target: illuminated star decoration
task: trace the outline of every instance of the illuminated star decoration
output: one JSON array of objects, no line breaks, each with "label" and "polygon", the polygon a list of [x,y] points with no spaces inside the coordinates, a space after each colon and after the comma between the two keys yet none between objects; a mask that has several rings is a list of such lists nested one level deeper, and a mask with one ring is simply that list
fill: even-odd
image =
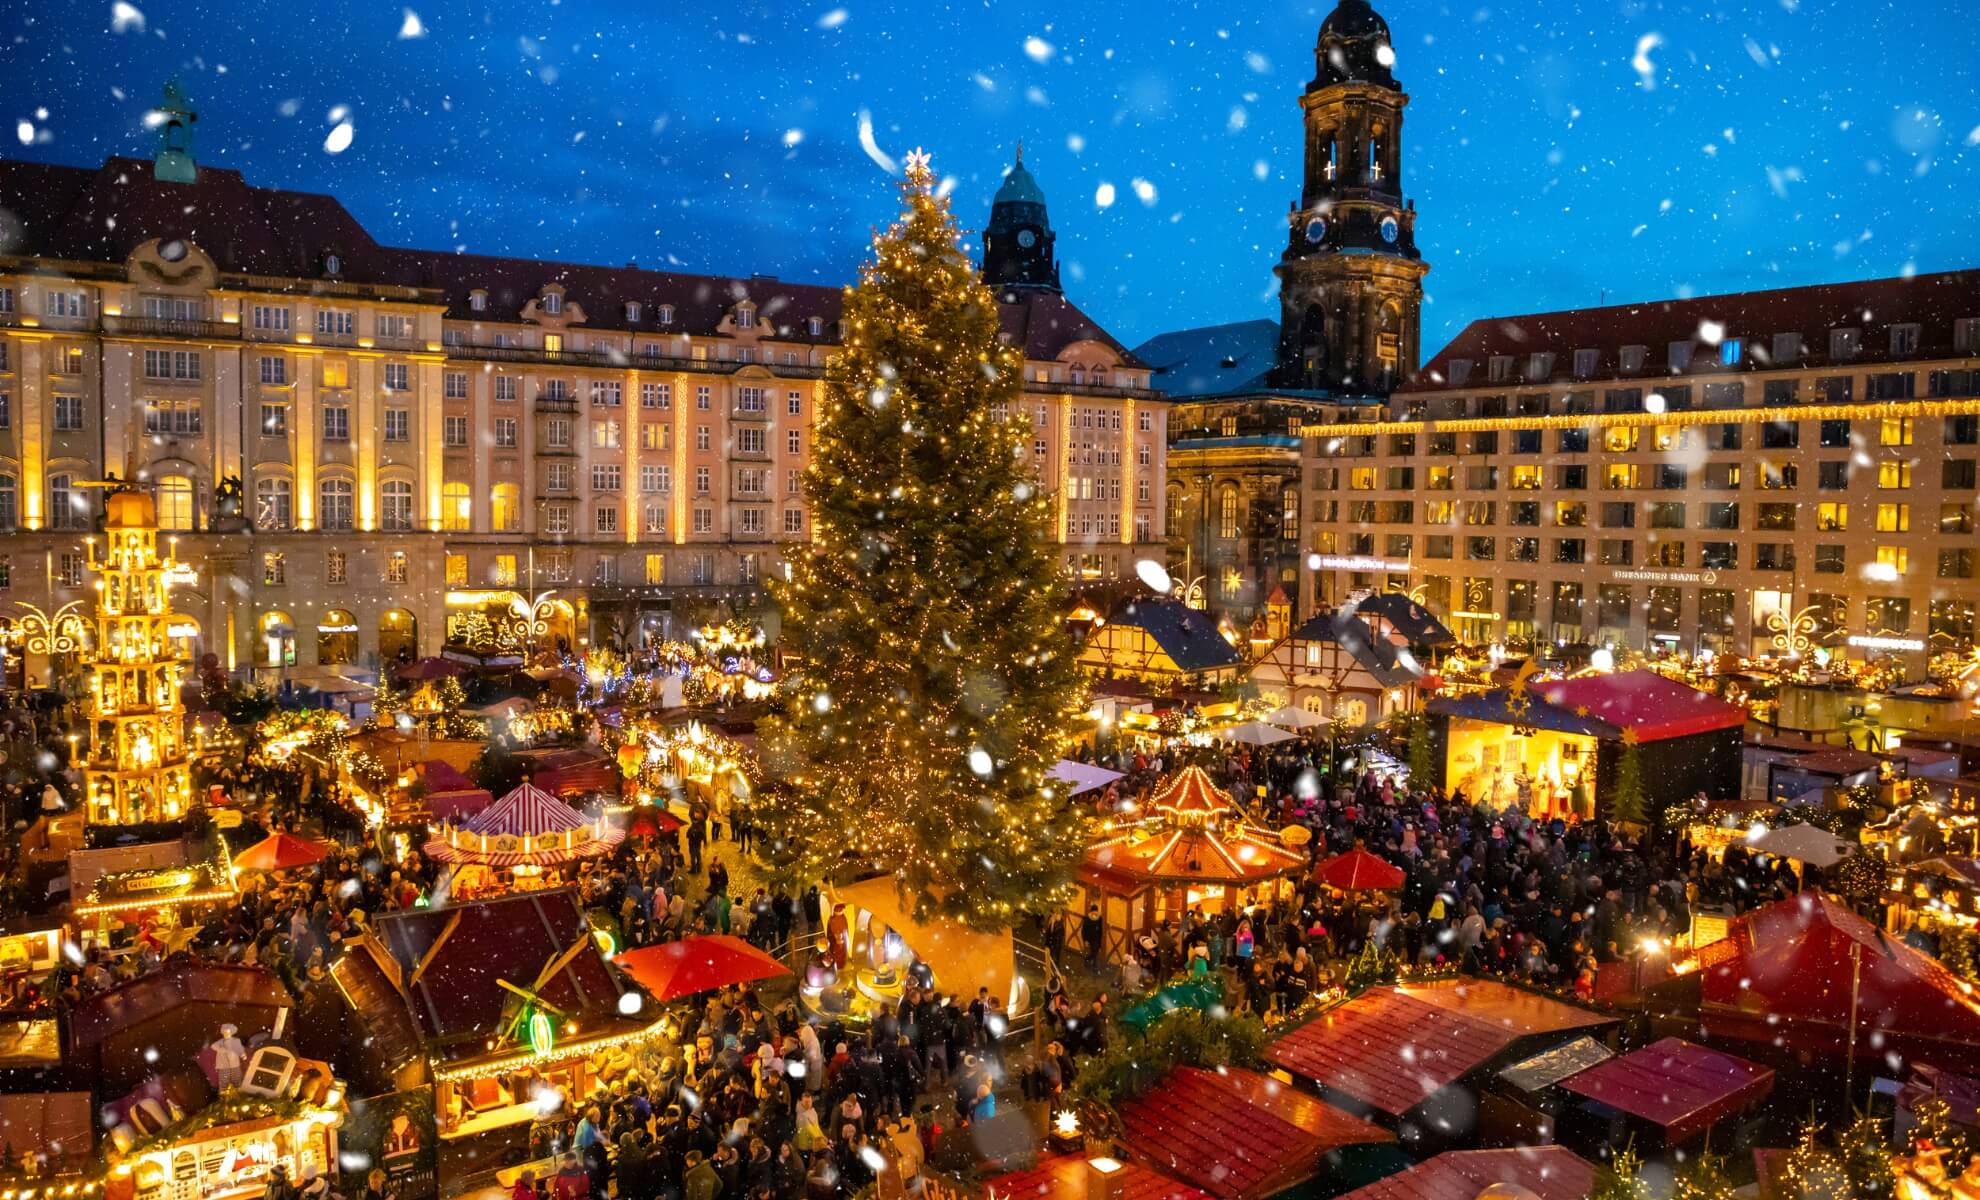
[{"label": "illuminated star decoration", "polygon": [[905,156],[905,168],[907,176],[914,180],[919,174],[925,188],[927,180],[932,179],[931,154],[918,147]]},{"label": "illuminated star decoration", "polygon": [[1516,736],[1533,737],[1537,731],[1530,723],[1532,696],[1529,689],[1529,681],[1538,669],[1537,659],[1529,658],[1520,668],[1508,690],[1507,709],[1513,720],[1513,731]]}]

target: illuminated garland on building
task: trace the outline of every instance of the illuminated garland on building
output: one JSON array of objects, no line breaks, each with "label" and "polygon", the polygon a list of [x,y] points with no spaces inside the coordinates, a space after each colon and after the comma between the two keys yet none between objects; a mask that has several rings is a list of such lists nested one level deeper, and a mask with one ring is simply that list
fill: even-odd
[{"label": "illuminated garland on building", "polygon": [[1694,409],[1657,413],[1611,413],[1493,418],[1429,419],[1306,425],[1300,430],[1303,437],[1326,439],[1364,436],[1533,430],[1738,424],[1765,424],[1811,420],[1846,420],[1879,421],[1887,419],[1980,414],[1980,399],[1949,399],[1943,400],[1893,401],[1870,404],[1825,404],[1726,409]]}]

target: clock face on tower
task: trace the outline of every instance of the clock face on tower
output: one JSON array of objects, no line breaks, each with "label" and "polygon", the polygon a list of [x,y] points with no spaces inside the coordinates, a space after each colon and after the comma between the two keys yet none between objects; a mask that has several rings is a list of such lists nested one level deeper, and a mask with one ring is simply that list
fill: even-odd
[{"label": "clock face on tower", "polygon": [[1037,236],[1030,228],[1019,231],[1016,236],[1017,244],[1024,249],[1030,249],[1036,244]]},{"label": "clock face on tower", "polygon": [[1305,236],[1307,241],[1312,244],[1318,244],[1326,238],[1328,227],[1327,223],[1324,219],[1314,218],[1307,223],[1305,230]]},{"label": "clock face on tower", "polygon": [[1399,225],[1395,217],[1385,217],[1379,227],[1381,236],[1385,242],[1393,244],[1397,241],[1399,234]]}]

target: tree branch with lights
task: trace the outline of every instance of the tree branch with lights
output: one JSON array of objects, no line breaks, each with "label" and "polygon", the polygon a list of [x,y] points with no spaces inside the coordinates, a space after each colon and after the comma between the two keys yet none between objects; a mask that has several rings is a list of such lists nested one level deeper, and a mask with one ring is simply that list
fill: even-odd
[{"label": "tree branch with lights", "polygon": [[783,781],[758,803],[768,855],[794,878],[820,878],[853,859],[890,871],[922,915],[941,913],[987,928],[1007,928],[1022,911],[1052,908],[1064,897],[1085,844],[1086,816],[1057,793],[1048,774],[1082,701],[1063,615],[1069,607],[1050,547],[1052,506],[1024,460],[1023,351],[1000,342],[997,303],[977,277],[924,154],[909,158],[900,216],[873,241],[874,256],[844,297],[845,340],[829,365],[804,490],[813,510],[815,536],[792,550],[788,581],[772,583],[785,609],[784,637],[804,658],[800,674],[787,683],[787,713],[764,726],[764,766]]}]

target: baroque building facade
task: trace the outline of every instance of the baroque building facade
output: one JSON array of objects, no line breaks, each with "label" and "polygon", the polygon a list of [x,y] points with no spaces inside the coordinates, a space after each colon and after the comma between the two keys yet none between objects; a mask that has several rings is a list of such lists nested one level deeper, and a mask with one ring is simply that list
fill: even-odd
[{"label": "baroque building facade", "polygon": [[[839,335],[839,290],[754,276],[746,280],[381,246],[335,198],[252,186],[238,172],[200,167],[192,157],[190,105],[170,94],[157,159],[112,158],[96,169],[0,161],[0,617],[27,603],[50,610],[87,594],[85,538],[100,524],[98,482],[113,475],[146,491],[194,580],[176,591],[183,650],[230,668],[365,664],[440,651],[450,629],[526,618],[546,645],[681,635],[714,611],[764,612],[763,580],[810,527],[801,485],[826,363]],[[1004,338],[1026,351],[1023,409],[1038,479],[1059,498],[1055,538],[1065,570],[1078,581],[1131,576],[1137,558],[1162,554],[1167,410],[1140,362],[1061,293],[1043,191],[1019,162],[992,207],[986,281],[997,291]]]},{"label": "baroque building facade", "polygon": [[1158,370],[1154,383],[1172,399],[1168,502],[1170,569],[1202,585],[1205,605],[1240,621],[1261,617],[1276,594],[1301,600],[1301,429],[1346,411],[1371,413],[1415,370],[1425,265],[1415,244],[1415,210],[1402,191],[1402,121],[1409,98],[1395,77],[1389,27],[1365,0],[1339,0],[1317,33],[1314,75],[1301,98],[1304,152],[1301,196],[1288,209],[1286,241],[1278,265],[1281,319],[1186,330],[1160,335],[1135,351]]},{"label": "baroque building facade", "polygon": [[1360,590],[1408,589],[1469,643],[1521,650],[1545,643],[1761,656],[1820,651],[1850,657],[1968,653],[1976,642],[1976,461],[1980,461],[1980,271],[1971,271],[1478,320],[1468,327],[1378,414],[1339,417],[1309,426],[1305,478],[1310,600],[1328,604]]}]

